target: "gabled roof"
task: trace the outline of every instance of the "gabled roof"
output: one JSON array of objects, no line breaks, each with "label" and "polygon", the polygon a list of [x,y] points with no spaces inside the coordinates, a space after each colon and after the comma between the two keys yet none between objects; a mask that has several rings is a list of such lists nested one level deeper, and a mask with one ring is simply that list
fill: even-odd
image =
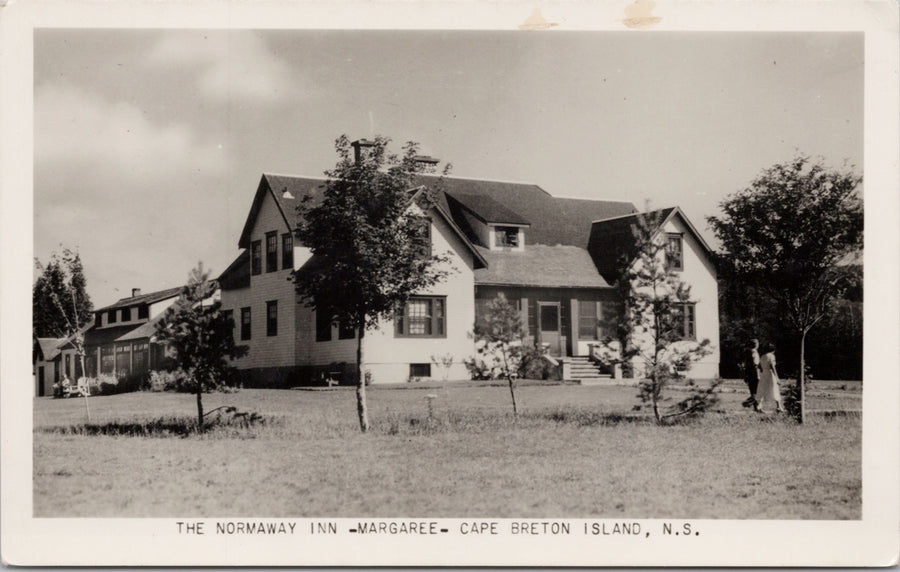
[{"label": "gabled roof", "polygon": [[[562,198],[554,197],[537,185],[525,183],[420,175],[419,180],[425,185],[438,188],[461,204],[466,200],[471,201],[473,197],[482,197],[500,205],[531,225],[525,236],[526,244],[568,245],[586,248],[589,239],[591,223],[595,220],[635,213],[637,209],[631,202]],[[465,212],[469,209],[453,209],[451,204],[451,211],[461,228],[466,232],[466,223],[460,219],[459,211]]]},{"label": "gabled roof", "polygon": [[59,355],[61,346],[67,341],[67,338],[38,338],[38,348],[41,355],[37,357],[43,361],[51,361]]},{"label": "gabled roof", "polygon": [[575,246],[563,245],[552,246],[536,244],[527,246],[524,251],[518,252],[492,251],[479,246],[478,248],[488,262],[487,268],[475,271],[475,285],[495,285],[570,288],[606,288],[610,286],[598,272],[587,250]]},{"label": "gabled roof", "polygon": [[461,206],[469,211],[479,220],[484,223],[491,224],[504,224],[525,225],[530,226],[530,222],[517,213],[506,207],[489,196],[483,195],[457,193],[452,195],[447,195],[451,201],[457,201]]},{"label": "gabled roof", "polygon": [[85,334],[85,346],[93,346],[104,345],[115,342],[117,339],[144,325],[138,325],[132,324],[128,325],[99,328],[93,328]]},{"label": "gabled roof", "polygon": [[659,220],[658,228],[663,228],[674,216],[679,216],[693,236],[708,255],[712,256],[712,251],[702,237],[681,210],[677,207],[671,207],[663,209],[610,218],[603,220],[593,221],[588,248],[597,267],[606,280],[611,283],[615,281],[623,259],[630,260],[636,256],[637,252],[633,230],[638,216],[643,215],[653,216],[658,214]]},{"label": "gabled roof", "polygon": [[305,197],[309,197],[310,206],[314,206],[321,200],[325,186],[326,179],[322,178],[300,177],[264,173],[261,178],[238,243],[239,248],[250,248],[250,237],[257,217],[266,195],[272,196],[284,220],[287,230],[291,231],[297,227],[297,216],[296,209],[301,203]]},{"label": "gabled roof", "polygon": [[[459,228],[450,212],[444,208],[442,201],[437,200],[433,202],[433,210],[439,213],[443,219],[457,235],[463,243],[466,248],[473,254],[474,262],[475,269],[486,267],[488,264],[485,259],[476,247],[472,243],[463,231]],[[413,201],[416,201],[418,196],[426,190],[422,187],[416,190],[416,194],[413,198]]]},{"label": "gabled roof", "polygon": [[160,322],[166,314],[161,312],[159,315],[152,319],[127,332],[115,339],[116,342],[121,342],[146,338],[150,338],[156,334],[156,324]]},{"label": "gabled roof", "polygon": [[180,294],[182,287],[177,287],[132,297],[122,298],[115,303],[95,310],[97,312],[145,304],[151,304],[174,297]]},{"label": "gabled roof", "polygon": [[250,287],[250,251],[245,249],[238,256],[217,279],[222,290],[231,290]]}]

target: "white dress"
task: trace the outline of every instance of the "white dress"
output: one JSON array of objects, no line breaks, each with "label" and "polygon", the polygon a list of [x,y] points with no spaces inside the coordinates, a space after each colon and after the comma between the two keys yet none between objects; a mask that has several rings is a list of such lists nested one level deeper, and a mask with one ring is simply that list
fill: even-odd
[{"label": "white dress", "polygon": [[775,403],[777,409],[781,409],[781,398],[779,386],[779,381],[775,365],[775,356],[773,351],[760,356],[760,367],[761,369],[757,391],[756,399],[761,409],[767,402],[771,401]]}]

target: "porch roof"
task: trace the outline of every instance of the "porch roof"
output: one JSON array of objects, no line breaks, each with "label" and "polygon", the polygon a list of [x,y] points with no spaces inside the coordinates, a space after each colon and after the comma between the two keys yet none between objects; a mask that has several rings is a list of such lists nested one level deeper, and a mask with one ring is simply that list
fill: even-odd
[{"label": "porch roof", "polygon": [[488,263],[488,268],[475,269],[475,284],[480,285],[498,285],[566,288],[609,288],[610,284],[599,274],[587,250],[578,247],[561,245],[552,246],[537,244],[528,244],[523,251],[494,251],[481,247],[476,247]]}]

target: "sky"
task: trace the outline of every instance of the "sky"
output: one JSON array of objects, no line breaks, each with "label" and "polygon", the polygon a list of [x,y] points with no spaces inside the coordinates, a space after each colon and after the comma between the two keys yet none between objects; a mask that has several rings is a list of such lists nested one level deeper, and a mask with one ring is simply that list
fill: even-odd
[{"label": "sky", "polygon": [[334,140],[342,133],[353,139],[384,135],[396,142],[418,141],[423,152],[453,164],[452,176],[536,183],[555,196],[632,201],[639,209],[679,205],[709,243],[717,244],[705,223],[727,196],[747,186],[763,169],[801,153],[822,158],[827,166],[863,172],[863,37],[861,33],[566,32],[420,31],[38,29],[34,36],[34,254],[42,262],[64,247],[77,248],[83,260],[90,295],[96,307],[108,305],[140,288],[145,292],[181,285],[199,260],[217,276],[239,253],[237,243],[262,172],[317,176],[335,165]]}]

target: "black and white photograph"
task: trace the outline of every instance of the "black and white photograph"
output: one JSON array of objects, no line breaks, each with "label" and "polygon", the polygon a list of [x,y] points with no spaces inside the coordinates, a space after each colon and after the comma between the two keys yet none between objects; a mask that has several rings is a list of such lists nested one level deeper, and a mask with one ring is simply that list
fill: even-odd
[{"label": "black and white photograph", "polygon": [[[4,88],[4,149],[29,143],[4,162],[4,328],[3,559],[6,564],[507,565],[897,565],[898,546],[896,100],[897,28],[843,1],[818,14],[850,14],[835,24],[771,25],[771,4],[757,25],[734,29],[676,24],[677,2],[606,3],[595,24],[582,21],[592,6],[508,4],[501,11],[519,18],[499,26],[442,25],[451,6],[383,3],[393,18],[374,26],[347,4],[319,23],[304,21],[304,5],[267,4],[266,19],[237,21],[237,12],[183,3],[184,23],[158,12],[144,20],[113,11],[107,21],[27,16],[30,57],[18,62],[30,84]],[[88,549],[89,537],[120,536],[121,545]],[[26,98],[32,105],[25,119],[9,120],[10,107]],[[882,17],[897,16],[896,5],[874,3]],[[887,103],[874,95],[871,85],[887,85]],[[18,125],[31,132],[17,144],[10,140]]]}]

